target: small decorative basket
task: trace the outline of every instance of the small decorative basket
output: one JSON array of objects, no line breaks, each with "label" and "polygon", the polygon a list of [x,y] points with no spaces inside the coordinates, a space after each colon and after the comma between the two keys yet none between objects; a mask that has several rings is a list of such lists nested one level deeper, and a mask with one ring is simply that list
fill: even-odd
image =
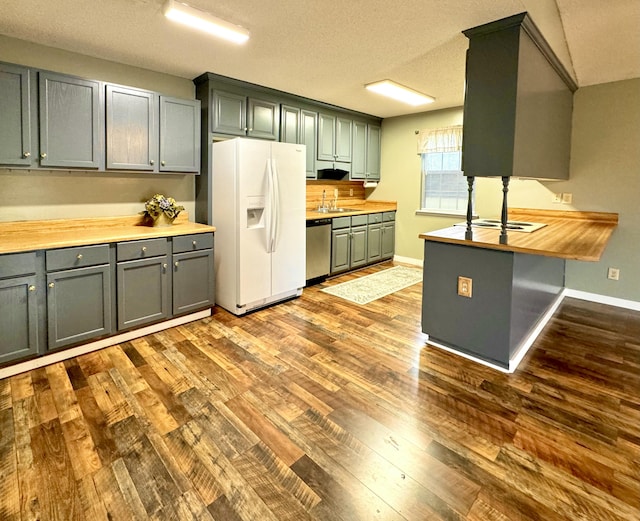
[{"label": "small decorative basket", "polygon": [[159,194],[155,194],[152,198],[145,202],[145,209],[144,213],[152,222],[152,226],[156,227],[167,226],[171,226],[181,211],[185,209],[182,205],[177,205],[175,199]]}]

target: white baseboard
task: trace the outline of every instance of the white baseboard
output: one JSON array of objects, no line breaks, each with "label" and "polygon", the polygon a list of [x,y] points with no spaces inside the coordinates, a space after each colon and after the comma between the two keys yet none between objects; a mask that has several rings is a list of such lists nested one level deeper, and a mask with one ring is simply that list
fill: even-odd
[{"label": "white baseboard", "polygon": [[640,311],[640,302],[603,295],[571,289],[566,289],[565,292],[566,292],[565,296],[598,303],[624,308],[637,311]]},{"label": "white baseboard", "polygon": [[393,259],[394,261],[412,265],[423,267],[423,262],[421,259],[417,259],[395,255],[394,255]]},{"label": "white baseboard", "polygon": [[72,358],[78,356],[100,349],[121,343],[193,321],[211,316],[212,312],[211,308],[205,310],[186,315],[155,324],[119,334],[71,348],[58,351],[30,360],[0,369],[0,379],[14,376],[18,374]]}]

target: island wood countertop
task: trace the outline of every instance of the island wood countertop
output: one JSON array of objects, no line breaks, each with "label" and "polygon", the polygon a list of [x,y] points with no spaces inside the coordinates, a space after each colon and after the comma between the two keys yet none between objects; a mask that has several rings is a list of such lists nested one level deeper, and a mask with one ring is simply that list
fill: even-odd
[{"label": "island wood countertop", "polygon": [[419,238],[432,241],[482,248],[515,252],[586,261],[598,261],[602,254],[618,222],[618,214],[614,213],[523,209],[509,209],[509,220],[537,222],[548,225],[531,233],[515,232],[508,232],[508,245],[499,244],[500,229],[473,228],[473,239],[469,240],[465,239],[465,226],[455,226],[431,232],[420,233]]},{"label": "island wood countertop", "polygon": [[306,220],[325,218],[331,218],[376,213],[393,211],[397,211],[397,203],[393,201],[358,200],[346,200],[344,199],[339,201],[339,207],[347,208],[354,211],[336,212],[325,213],[323,212],[318,212],[316,208],[307,208],[306,213]]},{"label": "island wood countertop", "polygon": [[142,215],[107,218],[65,219],[30,221],[0,222],[0,254],[96,244],[162,237],[166,237],[216,231],[214,227],[188,221],[188,215],[183,211],[171,226],[159,227],[147,226]]}]

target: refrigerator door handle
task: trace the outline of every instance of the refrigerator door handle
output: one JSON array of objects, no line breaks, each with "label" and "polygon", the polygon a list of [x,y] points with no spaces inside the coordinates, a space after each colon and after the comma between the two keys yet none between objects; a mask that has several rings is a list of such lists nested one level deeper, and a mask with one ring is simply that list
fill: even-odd
[{"label": "refrigerator door handle", "polygon": [[272,252],[274,209],[274,195],[273,177],[271,161],[267,159],[265,170],[266,170],[267,190],[267,225],[265,228],[267,254]]},{"label": "refrigerator door handle", "polygon": [[272,173],[273,179],[272,183],[274,196],[273,198],[274,202],[274,212],[273,210],[274,218],[272,224],[272,246],[271,251],[274,252],[276,251],[277,242],[280,234],[280,228],[281,210],[280,206],[281,202],[280,197],[280,192],[279,179],[276,161],[272,158]]}]

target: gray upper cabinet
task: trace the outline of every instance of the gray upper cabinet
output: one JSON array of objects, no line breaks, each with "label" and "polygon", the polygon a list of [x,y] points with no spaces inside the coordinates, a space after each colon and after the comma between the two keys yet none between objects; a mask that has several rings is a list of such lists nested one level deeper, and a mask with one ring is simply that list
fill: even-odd
[{"label": "gray upper cabinet", "polygon": [[201,123],[200,112],[200,101],[179,99],[160,95],[160,171],[200,173],[200,127]]},{"label": "gray upper cabinet", "polygon": [[262,139],[279,140],[279,105],[276,103],[231,92],[213,89],[212,96],[213,117],[211,119],[211,132],[218,134],[253,137]]},{"label": "gray upper cabinet", "polygon": [[108,169],[136,170],[151,171],[157,170],[156,162],[158,153],[157,143],[158,127],[156,104],[156,94],[149,91],[128,88],[112,85],[106,85],[106,114],[107,130],[106,153],[106,165]]},{"label": "gray upper cabinet", "polygon": [[247,101],[248,112],[247,121],[248,128],[246,134],[248,136],[263,139],[278,140],[279,136],[279,108],[278,104],[272,102],[249,97]]},{"label": "gray upper cabinet", "polygon": [[380,126],[372,125],[358,121],[353,121],[353,147],[351,173],[350,178],[358,180],[380,180],[380,160],[381,130]]},{"label": "gray upper cabinet", "polygon": [[307,110],[302,110],[293,106],[282,105],[280,111],[281,115],[280,136],[280,141],[289,143],[304,144],[306,155],[306,179],[316,179],[316,149],[317,129],[318,113]]},{"label": "gray upper cabinet", "polygon": [[211,132],[230,135],[245,136],[247,131],[246,120],[246,96],[219,90],[212,90],[212,96],[213,116],[211,120]]},{"label": "gray upper cabinet", "polygon": [[352,158],[352,120],[331,114],[319,113],[318,119],[317,156],[319,163],[317,166],[321,169],[330,168],[350,170],[350,165]]},{"label": "gray upper cabinet", "polygon": [[31,132],[30,109],[30,76],[27,68],[9,64],[0,63],[0,165],[17,166],[27,166],[31,164]]},{"label": "gray upper cabinet", "polygon": [[300,108],[283,105],[282,104],[280,112],[281,116],[280,135],[280,141],[287,143],[298,144],[300,137]]},{"label": "gray upper cabinet", "polygon": [[39,72],[39,108],[40,166],[91,169],[101,168],[103,133],[102,100],[100,82],[47,72]]}]

